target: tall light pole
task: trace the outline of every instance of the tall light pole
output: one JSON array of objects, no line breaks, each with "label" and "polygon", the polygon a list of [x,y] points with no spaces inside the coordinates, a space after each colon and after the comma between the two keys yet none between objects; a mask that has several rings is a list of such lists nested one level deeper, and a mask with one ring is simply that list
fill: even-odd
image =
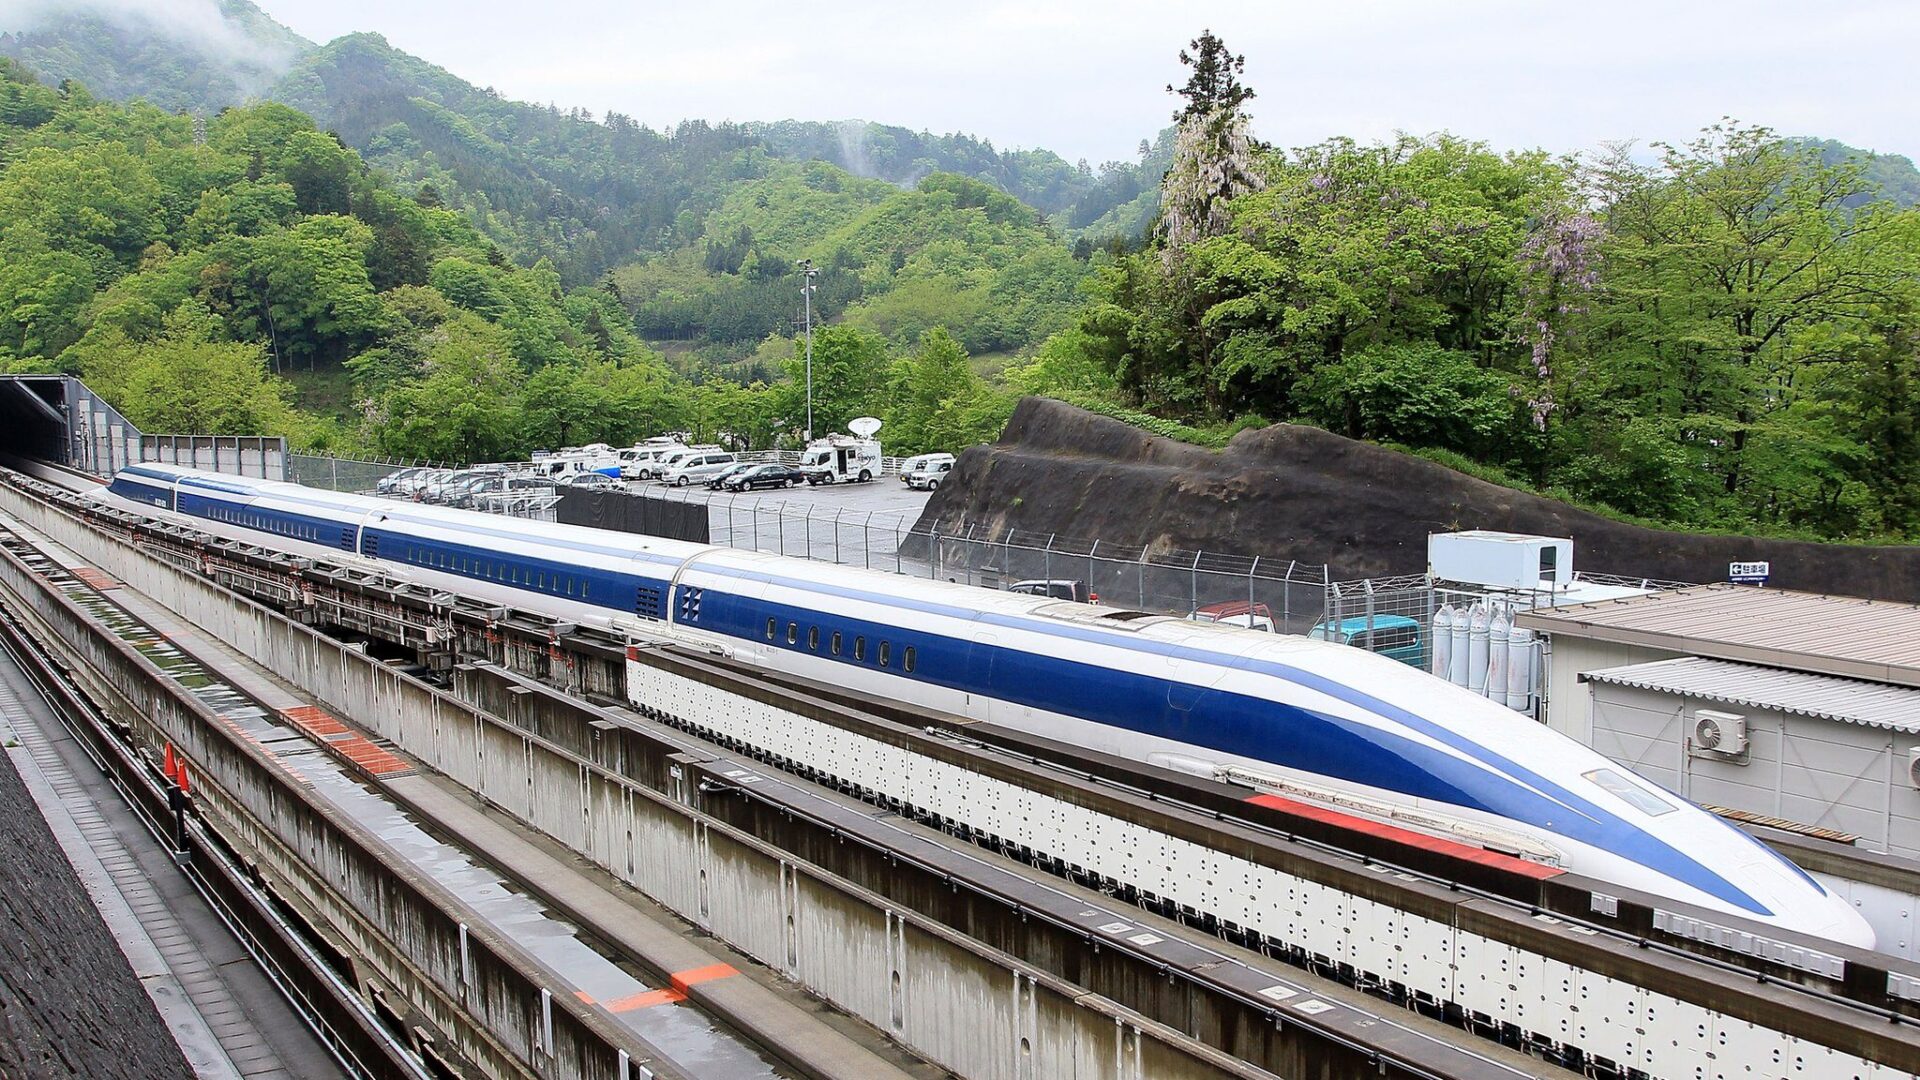
[{"label": "tall light pole", "polygon": [[803,278],[803,296],[805,304],[805,382],[806,414],[805,439],[811,444],[813,435],[811,296],[816,287],[815,280],[819,272],[809,259],[803,259],[798,265]]}]

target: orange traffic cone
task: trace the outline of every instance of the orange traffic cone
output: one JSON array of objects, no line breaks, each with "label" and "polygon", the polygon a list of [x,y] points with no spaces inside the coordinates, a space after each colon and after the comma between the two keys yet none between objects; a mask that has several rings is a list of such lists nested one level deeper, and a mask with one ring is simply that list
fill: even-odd
[{"label": "orange traffic cone", "polygon": [[171,743],[167,743],[165,747],[163,766],[163,773],[170,780],[175,779],[177,767],[175,753]]},{"label": "orange traffic cone", "polygon": [[190,794],[190,786],[188,776],[188,769],[182,760],[178,765],[177,772],[177,781],[182,794]]}]

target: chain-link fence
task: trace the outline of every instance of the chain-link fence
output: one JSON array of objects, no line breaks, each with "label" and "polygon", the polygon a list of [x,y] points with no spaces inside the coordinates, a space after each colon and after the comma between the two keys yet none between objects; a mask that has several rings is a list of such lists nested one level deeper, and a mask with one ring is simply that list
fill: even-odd
[{"label": "chain-link fence", "polygon": [[1322,618],[1329,579],[1325,565],[1283,559],[1120,545],[1050,534],[1010,530],[996,534],[975,526],[943,531],[917,525],[920,509],[858,509],[775,495],[722,493],[697,489],[651,488],[646,496],[706,505],[711,543],[934,579],[1097,602],[1104,605],[1202,618],[1288,633],[1304,633]]},{"label": "chain-link fence", "polygon": [[1102,605],[1185,616],[1288,633],[1303,633],[1322,618],[1328,575],[1325,565],[1257,556],[1113,544],[1101,541],[1009,529],[997,535],[971,524],[953,531],[916,530],[908,537],[907,550],[925,555],[929,576],[957,582],[1098,602]]},{"label": "chain-link fence", "polygon": [[303,485],[337,491],[371,493],[381,479],[402,469],[429,466],[430,462],[389,460],[361,460],[319,455],[288,454],[287,459],[287,481]]}]

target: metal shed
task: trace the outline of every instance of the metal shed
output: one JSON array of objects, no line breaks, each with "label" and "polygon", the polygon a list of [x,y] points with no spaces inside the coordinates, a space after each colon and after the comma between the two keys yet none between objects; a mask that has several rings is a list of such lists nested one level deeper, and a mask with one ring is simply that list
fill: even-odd
[{"label": "metal shed", "polygon": [[1548,636],[1544,714],[1549,725],[1580,740],[1592,742],[1585,673],[1680,657],[1698,656],[1784,670],[1920,688],[1920,605],[1723,584],[1664,591],[1649,595],[1518,613],[1517,624]]},{"label": "metal shed", "polygon": [[1732,808],[1857,835],[1867,847],[1920,858],[1920,688],[1702,657],[1682,657],[1581,673],[1590,693],[1593,747],[1696,802]]}]

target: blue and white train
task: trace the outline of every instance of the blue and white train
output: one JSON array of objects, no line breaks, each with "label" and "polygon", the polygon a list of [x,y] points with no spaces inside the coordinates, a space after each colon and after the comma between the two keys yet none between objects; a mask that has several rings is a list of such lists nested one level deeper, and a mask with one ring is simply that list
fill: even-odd
[{"label": "blue and white train", "polygon": [[149,464],[124,469],[101,497],[188,519],[204,528],[294,553],[377,561],[386,573],[552,615],[634,632],[666,622],[679,634],[712,640],[741,661],[1036,733],[1060,741],[1249,786],[1432,834],[1474,841],[1597,879],[1831,940],[1872,948],[1873,932],[1852,906],[1762,843],[1571,739],[1407,665],[1341,645],[724,548],[526,521]]}]

